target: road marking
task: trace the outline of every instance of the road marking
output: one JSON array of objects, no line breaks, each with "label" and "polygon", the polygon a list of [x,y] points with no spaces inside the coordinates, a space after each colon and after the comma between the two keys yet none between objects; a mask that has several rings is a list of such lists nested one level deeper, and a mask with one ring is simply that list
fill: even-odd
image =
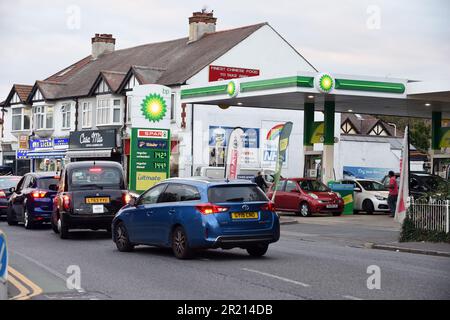
[{"label": "road marking", "polygon": [[263,272],[256,270],[244,268],[241,269],[244,271],[250,272],[262,275],[268,277],[280,280],[286,282],[298,285],[305,287],[310,287],[310,285],[305,283],[304,283],[294,280],[282,277],[268,273]]},{"label": "road marking", "polygon": [[8,268],[9,273],[12,275],[23,284],[27,286],[32,290],[30,291],[27,290],[27,294],[25,296],[21,296],[15,297],[12,299],[17,300],[26,300],[30,299],[35,296],[39,295],[44,292],[43,291],[40,287],[25,276],[10,266]]},{"label": "road marking", "polygon": [[358,300],[356,301],[364,300],[364,299],[348,295],[344,295],[341,297],[351,300]]},{"label": "road marking", "polygon": [[19,294],[11,298],[10,300],[18,300],[22,298],[27,296],[29,294],[29,290],[24,286],[10,274],[8,278],[8,282],[10,283],[19,290]]}]

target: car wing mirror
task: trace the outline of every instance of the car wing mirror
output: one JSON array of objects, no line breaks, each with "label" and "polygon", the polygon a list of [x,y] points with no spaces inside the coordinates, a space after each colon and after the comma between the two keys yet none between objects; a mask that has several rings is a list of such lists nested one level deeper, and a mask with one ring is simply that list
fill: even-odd
[{"label": "car wing mirror", "polygon": [[354,190],[356,192],[362,192],[362,189],[358,187],[355,187]]}]

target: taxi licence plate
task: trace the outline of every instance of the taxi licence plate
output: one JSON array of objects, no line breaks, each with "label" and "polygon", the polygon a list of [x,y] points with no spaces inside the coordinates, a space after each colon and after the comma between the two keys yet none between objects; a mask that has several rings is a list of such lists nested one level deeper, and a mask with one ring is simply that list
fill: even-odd
[{"label": "taxi licence plate", "polygon": [[337,209],[338,207],[338,205],[337,204],[333,204],[331,205],[327,205],[327,208],[330,209]]},{"label": "taxi licence plate", "polygon": [[243,212],[241,213],[232,213],[232,219],[237,220],[255,219],[258,219],[259,215],[258,216],[258,212]]},{"label": "taxi licence plate", "polygon": [[97,197],[95,198],[86,198],[86,204],[109,204],[110,202],[110,198],[108,197]]}]

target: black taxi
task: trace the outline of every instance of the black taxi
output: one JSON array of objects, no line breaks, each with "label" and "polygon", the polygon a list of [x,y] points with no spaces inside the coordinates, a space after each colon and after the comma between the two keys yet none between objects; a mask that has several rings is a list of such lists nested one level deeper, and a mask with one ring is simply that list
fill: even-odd
[{"label": "black taxi", "polygon": [[84,162],[76,162],[67,164],[61,174],[56,197],[54,199],[53,211],[51,221],[54,232],[59,234],[62,239],[67,239],[71,229],[86,229],[97,230],[104,229],[111,233],[111,223],[116,213],[125,205],[130,201],[131,197],[125,185],[123,168],[119,163],[108,161],[86,161]]}]

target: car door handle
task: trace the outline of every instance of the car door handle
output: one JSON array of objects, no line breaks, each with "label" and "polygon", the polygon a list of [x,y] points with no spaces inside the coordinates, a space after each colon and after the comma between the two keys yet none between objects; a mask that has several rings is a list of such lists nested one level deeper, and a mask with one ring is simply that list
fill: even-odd
[{"label": "car door handle", "polygon": [[174,209],[172,209],[168,211],[170,215],[172,215],[176,213],[176,210]]}]

